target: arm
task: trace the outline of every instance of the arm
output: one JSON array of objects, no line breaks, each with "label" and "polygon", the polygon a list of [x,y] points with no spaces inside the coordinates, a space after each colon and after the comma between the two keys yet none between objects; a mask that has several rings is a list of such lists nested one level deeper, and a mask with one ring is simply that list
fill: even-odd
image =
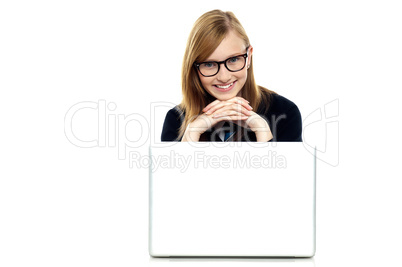
[{"label": "arm", "polygon": [[293,141],[300,142],[302,141],[302,123],[301,114],[297,106],[294,105],[282,115],[277,117],[276,122],[274,119],[273,122],[275,125],[275,141],[282,141],[289,142]]},{"label": "arm", "polygon": [[183,137],[182,141],[188,141],[195,142],[199,141],[200,137],[204,132],[213,127],[218,123],[224,121],[238,121],[236,122],[244,121],[250,118],[252,108],[245,99],[239,97],[235,97],[225,101],[216,100],[209,104],[202,110],[204,113],[200,115],[193,121],[188,125]]},{"label": "arm", "polygon": [[168,111],[166,115],[162,130],[161,139],[161,141],[177,141],[178,136],[179,134],[179,130],[182,123],[182,117],[179,112],[177,107],[175,107]]}]

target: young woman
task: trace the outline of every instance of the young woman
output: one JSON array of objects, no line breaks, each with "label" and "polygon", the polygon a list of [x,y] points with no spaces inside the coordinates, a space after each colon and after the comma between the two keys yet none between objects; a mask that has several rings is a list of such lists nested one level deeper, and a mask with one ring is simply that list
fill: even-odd
[{"label": "young woman", "polygon": [[219,10],[213,10],[202,15],[195,23],[189,37],[184,57],[182,69],[182,89],[183,99],[180,105],[168,111],[164,122],[161,139],[163,141],[256,141],[260,142],[273,141],[301,141],[302,126],[301,117],[298,107],[292,102],[284,97],[256,84],[254,78],[252,60],[253,49],[243,28],[232,12],[223,12]]}]

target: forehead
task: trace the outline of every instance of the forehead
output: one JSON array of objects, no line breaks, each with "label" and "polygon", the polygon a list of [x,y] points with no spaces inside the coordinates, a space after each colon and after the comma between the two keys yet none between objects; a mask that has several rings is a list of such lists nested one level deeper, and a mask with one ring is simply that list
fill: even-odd
[{"label": "forehead", "polygon": [[207,60],[215,61],[219,61],[227,59],[229,57],[240,54],[246,52],[246,47],[243,40],[233,31],[230,31],[215,50],[208,58]]}]

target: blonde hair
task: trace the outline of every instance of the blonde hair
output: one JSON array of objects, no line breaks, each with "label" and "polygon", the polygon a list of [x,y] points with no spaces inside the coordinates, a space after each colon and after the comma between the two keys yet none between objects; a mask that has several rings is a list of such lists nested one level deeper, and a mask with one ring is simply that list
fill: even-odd
[{"label": "blonde hair", "polygon": [[[249,47],[250,43],[245,31],[239,21],[232,12],[224,12],[220,10],[212,10],[202,15],[195,23],[189,36],[184,56],[182,67],[182,90],[183,98],[180,107],[182,114],[185,113],[184,119],[179,131],[178,141],[182,137],[189,123],[193,121],[198,115],[202,114],[202,109],[207,105],[215,99],[204,89],[198,76],[197,71],[194,67],[194,63],[205,61],[215,50],[226,36],[231,29],[243,40],[246,47]],[[267,96],[273,92],[257,85],[254,78],[252,59],[248,71],[247,79],[242,90],[242,97],[249,101],[254,110],[257,110],[262,100],[262,94],[264,90]]]}]

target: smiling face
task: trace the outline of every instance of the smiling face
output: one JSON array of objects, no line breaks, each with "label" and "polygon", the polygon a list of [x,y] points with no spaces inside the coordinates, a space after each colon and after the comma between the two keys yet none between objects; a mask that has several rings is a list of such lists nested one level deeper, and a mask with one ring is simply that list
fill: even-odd
[{"label": "smiling face", "polygon": [[[215,76],[209,77],[204,77],[198,72],[199,77],[204,89],[217,99],[222,101],[230,99],[236,96],[241,96],[241,91],[247,79],[247,68],[250,64],[252,50],[251,45],[248,50],[248,55],[245,66],[242,70],[235,72],[230,71],[221,63],[219,71]],[[233,31],[229,31],[229,32],[212,54],[208,57],[206,61],[223,61],[231,57],[247,53],[244,41]]]}]

